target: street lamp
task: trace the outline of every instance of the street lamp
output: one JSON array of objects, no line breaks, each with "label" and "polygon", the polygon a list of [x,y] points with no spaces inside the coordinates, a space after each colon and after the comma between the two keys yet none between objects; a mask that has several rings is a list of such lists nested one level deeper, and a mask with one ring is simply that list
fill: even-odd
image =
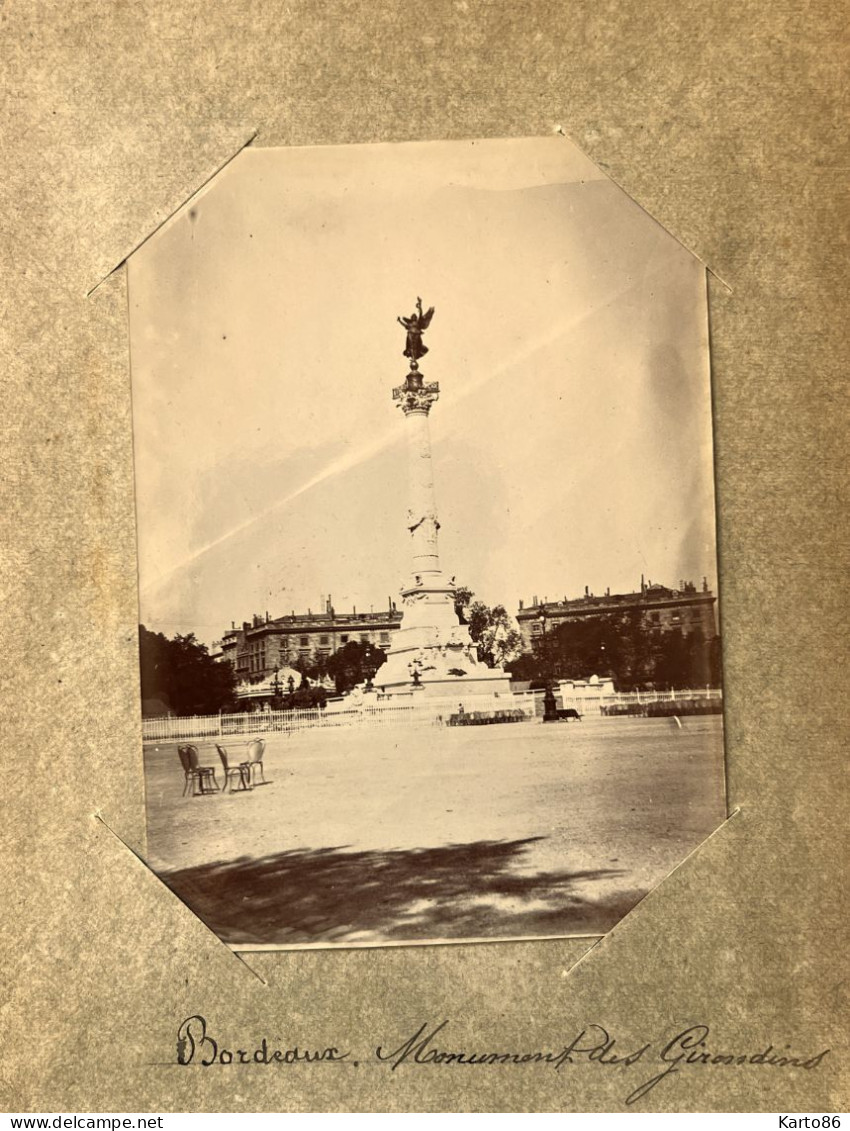
[{"label": "street lamp", "polygon": [[545,606],[539,616],[542,628],[543,649],[544,709],[544,722],[554,721],[558,720],[556,699],[551,684],[551,672],[549,658]]},{"label": "street lamp", "polygon": [[551,649],[547,629],[547,614],[545,609],[540,613],[538,618],[540,622],[542,630],[542,647],[543,677],[548,685],[552,680],[552,664]]}]

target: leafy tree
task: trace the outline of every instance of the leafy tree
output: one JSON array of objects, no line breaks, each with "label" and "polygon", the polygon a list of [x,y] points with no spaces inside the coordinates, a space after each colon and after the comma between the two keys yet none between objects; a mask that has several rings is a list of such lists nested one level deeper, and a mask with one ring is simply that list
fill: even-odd
[{"label": "leafy tree", "polygon": [[619,690],[649,687],[658,689],[695,687],[720,684],[720,637],[706,640],[699,629],[685,635],[679,628],[660,632],[647,623],[640,610],[599,618],[578,619],[550,627],[544,636],[538,637],[533,654],[525,654],[510,666],[514,679],[584,679],[593,674],[613,677]]},{"label": "leafy tree", "polygon": [[316,651],[311,655],[299,656],[293,661],[291,666],[301,674],[300,688],[305,687],[305,679],[316,681],[322,680],[330,671],[329,665],[331,657],[322,651]]},{"label": "leafy tree", "polygon": [[458,617],[461,624],[469,624],[466,613],[474,598],[474,593],[470,588],[462,586],[458,586],[455,591],[454,604],[455,612]]},{"label": "leafy tree", "polygon": [[722,682],[722,662],[720,636],[714,636],[706,640],[701,629],[697,627],[693,632],[676,641],[672,651],[664,655],[664,665],[660,677],[667,686],[680,688],[685,687],[719,686]]},{"label": "leafy tree", "polygon": [[[300,672],[301,677],[298,686],[291,675],[281,689],[280,693],[271,699],[271,709],[275,711],[297,709],[324,708],[327,700],[327,693],[324,688],[316,684],[311,685],[307,670],[313,670],[314,664],[308,658],[295,662],[292,666]],[[313,674],[312,679],[318,678]]]},{"label": "leafy tree", "polygon": [[338,694],[344,693],[374,674],[386,660],[386,652],[369,642],[350,641],[326,660],[327,674],[333,679]]},{"label": "leafy tree", "polygon": [[519,681],[528,681],[533,684],[542,681],[544,677],[544,663],[538,654],[530,652],[524,652],[519,656],[508,662],[507,666],[512,680]]},{"label": "leafy tree", "polygon": [[506,664],[521,652],[523,645],[523,638],[504,606],[495,604],[488,612],[486,625],[483,629],[479,646],[479,656],[492,667]]},{"label": "leafy tree", "polygon": [[314,655],[313,660],[313,678],[317,680],[322,680],[328,673],[329,655],[318,650]]},{"label": "leafy tree", "polygon": [[300,655],[293,660],[291,665],[294,670],[300,673],[301,677],[300,687],[304,687],[304,681],[305,677],[316,679],[316,672],[315,657],[308,655]]},{"label": "leafy tree", "polygon": [[328,693],[320,686],[311,686],[303,684],[290,696],[286,697],[285,707],[289,709],[293,708],[300,709],[325,708]]},{"label": "leafy tree", "polygon": [[[342,694],[372,675],[386,661],[386,652],[369,642],[350,641],[330,656],[318,651],[311,656],[300,656],[292,662],[292,667],[301,673],[301,681],[295,693],[296,700],[291,693],[282,697],[283,708],[312,706],[318,705],[324,706],[327,694],[323,688],[311,687],[309,681],[319,681],[329,676],[334,682],[338,694]],[[307,701],[308,694],[312,698]]]},{"label": "leafy tree", "polygon": [[144,625],[139,625],[141,692],[143,702],[158,700],[169,710],[178,715],[211,714],[232,708],[234,698],[235,676],[230,664],[216,661],[210,657],[206,646],[198,642],[193,634],[184,635],[176,634],[172,641],[162,634],[148,631]]},{"label": "leafy tree", "polygon": [[691,682],[692,642],[678,628],[662,635],[660,640],[661,646],[658,650],[653,670],[651,674],[653,683],[662,688],[680,687]]},{"label": "leafy tree", "polygon": [[572,679],[585,678],[591,674],[606,675],[623,667],[623,658],[627,651],[623,641],[608,622],[592,620],[572,622],[568,625],[547,625],[546,631],[536,637],[533,651],[524,653],[509,664],[512,678],[541,683],[555,679]]},{"label": "leafy tree", "polygon": [[706,644],[707,661],[708,671],[708,685],[718,687],[722,685],[722,654],[721,639],[719,635],[714,635]]},{"label": "leafy tree", "polygon": [[504,664],[519,656],[522,650],[523,638],[503,605],[488,606],[480,601],[474,600],[474,593],[468,587],[459,587],[455,593],[455,610],[461,623],[468,625],[471,638],[477,646],[478,658],[492,667]]}]

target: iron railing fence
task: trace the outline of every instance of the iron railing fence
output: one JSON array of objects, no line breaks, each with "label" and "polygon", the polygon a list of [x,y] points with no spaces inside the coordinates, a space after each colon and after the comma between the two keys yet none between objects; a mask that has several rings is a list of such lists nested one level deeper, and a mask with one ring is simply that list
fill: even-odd
[{"label": "iron railing fence", "polygon": [[[289,733],[306,729],[372,726],[442,725],[458,711],[459,699],[412,699],[408,701],[388,701],[342,706],[332,701],[325,709],[302,709],[184,717],[143,718],[143,741],[147,744],[276,733]],[[603,695],[556,693],[558,705],[564,708],[574,708],[583,716],[601,716],[606,708],[686,701],[722,701],[722,691],[716,687],[667,691],[617,693]],[[543,691],[526,691],[509,695],[477,696],[465,704],[465,711],[492,712],[521,708],[529,719],[541,716]]]}]

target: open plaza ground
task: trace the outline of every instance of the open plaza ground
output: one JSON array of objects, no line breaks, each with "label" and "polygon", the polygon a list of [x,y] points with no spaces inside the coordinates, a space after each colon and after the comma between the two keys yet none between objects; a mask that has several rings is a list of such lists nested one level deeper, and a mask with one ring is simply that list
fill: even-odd
[{"label": "open plaza ground", "polygon": [[[169,887],[226,942],[232,945],[361,945],[439,940],[522,938],[603,934],[721,824],[726,815],[721,717],[707,716],[682,719],[587,718],[582,722],[459,728],[375,725],[337,729],[321,728],[267,736],[265,784],[248,791],[183,797],[184,778],[175,743],[145,748],[148,861]],[[198,742],[202,764],[216,767],[219,784],[224,780],[215,745]]]}]

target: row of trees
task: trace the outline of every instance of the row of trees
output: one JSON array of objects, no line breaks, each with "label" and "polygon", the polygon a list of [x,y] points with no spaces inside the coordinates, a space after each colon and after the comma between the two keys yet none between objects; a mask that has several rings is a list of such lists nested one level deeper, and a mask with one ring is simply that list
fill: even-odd
[{"label": "row of trees", "polygon": [[371,678],[386,660],[386,654],[384,650],[369,642],[350,641],[334,653],[329,655],[317,653],[311,657],[300,657],[293,662],[292,666],[310,679],[316,681],[323,680],[327,677],[333,681],[337,694],[342,694]]},{"label": "row of trees", "polygon": [[[486,606],[467,588],[457,589],[455,606],[460,622],[467,625],[481,661],[491,666],[504,665],[514,679],[542,684],[552,680],[585,678],[592,674],[613,677],[618,689],[717,686],[721,683],[720,637],[706,638],[699,629],[685,635],[679,630],[652,633],[638,610],[614,616],[554,626],[540,638],[534,653],[523,652],[523,639],[503,605]],[[229,664],[215,661],[193,635],[177,635],[171,640],[140,625],[141,682],[144,713],[161,714],[170,711],[178,715],[209,714],[237,709],[235,673]],[[340,695],[371,679],[386,660],[386,652],[371,643],[350,641],[334,654],[298,658],[293,664],[302,677],[298,687],[282,685],[271,703],[277,709],[324,706],[328,692],[317,684],[329,677]]]},{"label": "row of trees", "polygon": [[456,610],[462,623],[466,623],[477,646],[479,659],[491,666],[504,665],[514,679],[541,684],[558,679],[584,679],[593,674],[613,677],[618,689],[719,686],[723,678],[720,636],[706,637],[699,627],[686,634],[679,629],[653,632],[639,610],[631,610],[620,615],[556,625],[543,635],[533,653],[524,651],[524,640],[503,605],[490,607],[476,599],[468,588],[458,588],[456,598]]},{"label": "row of trees", "polygon": [[554,679],[581,679],[593,674],[612,677],[619,689],[720,686],[722,676],[720,639],[717,635],[707,639],[699,627],[686,634],[679,629],[652,632],[637,609],[619,616],[573,622],[553,627],[539,641],[534,653],[525,653],[510,665],[513,678],[542,682]]},{"label": "row of trees", "polygon": [[[141,694],[143,713],[150,716],[172,713],[178,715],[203,715],[238,709],[235,674],[230,664],[217,661],[210,657],[207,647],[191,635],[176,634],[172,640],[161,633],[152,632],[139,625]],[[335,654],[328,656],[299,657],[292,665],[302,676],[296,686],[283,681],[271,704],[276,709],[323,707],[328,696],[325,687],[315,686],[327,676],[333,680],[338,695],[369,679],[385,661],[386,653],[370,643],[349,642]]]},{"label": "row of trees", "polygon": [[139,629],[141,692],[143,713],[147,715],[159,715],[171,712],[177,715],[212,714],[235,707],[235,674],[229,664],[219,662],[210,657],[206,646],[198,642],[193,634],[183,635],[178,634],[171,640],[161,633],[151,632],[141,625]]}]

